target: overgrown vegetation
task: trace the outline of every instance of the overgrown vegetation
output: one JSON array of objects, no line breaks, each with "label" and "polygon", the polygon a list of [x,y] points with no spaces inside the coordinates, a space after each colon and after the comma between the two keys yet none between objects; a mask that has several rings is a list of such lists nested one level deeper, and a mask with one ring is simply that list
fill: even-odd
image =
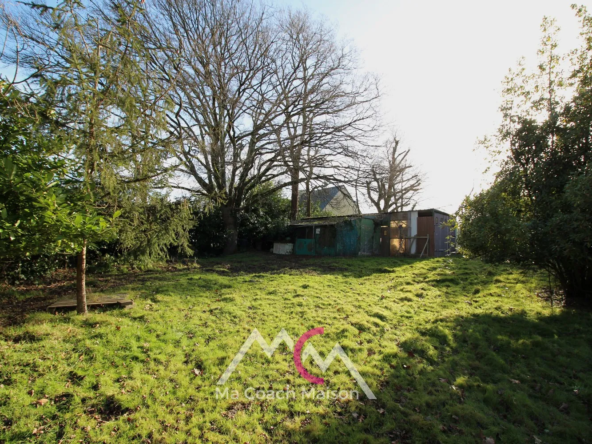
[{"label": "overgrown vegetation", "polygon": [[[138,19],[142,8],[136,0],[108,1],[99,3],[65,0],[53,6],[39,4],[1,5],[0,24],[6,41],[0,56],[2,62],[26,73],[24,77],[0,82],[0,99],[6,107],[0,116],[0,122],[8,135],[2,141],[2,185],[12,199],[3,198],[0,255],[20,257],[49,252],[77,253],[77,296],[79,313],[86,313],[85,274],[87,249],[117,237],[124,250],[133,248],[139,257],[161,257],[168,247],[175,245],[187,250],[188,213],[184,204],[170,210],[170,202],[160,196],[157,190],[163,188],[171,168],[165,164],[170,144],[166,131],[166,89],[160,86],[145,66],[149,58],[146,41],[139,39],[143,26]],[[125,220],[118,231],[113,222],[120,214]],[[153,231],[149,239],[141,236],[142,231]],[[156,221],[153,215],[155,208],[161,218]]]},{"label": "overgrown vegetation", "polygon": [[592,120],[592,18],[584,7],[574,7],[581,24],[582,46],[569,54],[571,61],[569,73],[564,76],[564,64],[568,58],[558,53],[556,35],[557,29],[553,20],[544,19],[538,72],[528,73],[522,66],[508,76],[504,84],[503,123],[498,132],[495,147],[502,159],[501,168],[492,187],[476,196],[467,198],[459,210],[460,234],[459,243],[466,253],[492,260],[535,264],[553,274],[569,302],[574,304],[589,303],[592,299],[592,205],[592,150],[590,135]]},{"label": "overgrown vegetation", "polygon": [[[287,235],[289,220],[290,200],[282,196],[279,190],[267,195],[267,191],[272,187],[272,183],[260,188],[265,192],[265,196],[258,199],[254,198],[252,204],[237,212],[237,220],[241,228],[237,236],[237,247],[242,251],[250,249],[269,250],[273,247],[273,241],[283,239]],[[191,246],[198,257],[221,255],[227,243],[227,233],[224,229],[224,223],[222,215],[222,208],[218,206],[212,207],[203,202],[194,204],[194,216],[195,224],[189,232]]]},{"label": "overgrown vegetation", "polygon": [[[575,53],[565,101],[556,93],[562,83],[551,23],[546,20],[540,72],[532,76],[519,72],[508,79],[498,142],[509,147],[493,188],[465,201],[460,213],[461,247],[498,265],[468,259],[336,258],[317,259],[247,254],[212,260],[203,257],[245,249],[266,250],[287,235],[287,220],[298,217],[300,184],[305,185],[306,215],[315,214],[310,193],[320,186],[342,184],[365,190],[379,212],[412,207],[422,179],[399,150],[396,136],[379,149],[378,80],[361,69],[355,51],[321,20],[299,11],[280,11],[270,5],[247,0],[63,0],[51,6],[34,3],[0,4],[0,23],[4,38],[0,60],[16,69],[15,79],[0,78],[0,254],[3,283],[0,291],[0,442],[347,442],[358,443],[467,442],[588,442],[591,435],[592,332],[591,313],[562,307],[539,268],[551,270],[563,286],[566,302],[590,296],[592,239],[590,153],[592,62],[592,19],[584,8],[578,9],[585,45]],[[284,328],[294,340],[314,327],[325,327],[325,333],[310,340],[324,357],[338,341],[377,396],[377,400],[302,397],[312,386],[296,372],[291,351],[283,345],[270,360],[256,344],[225,386],[239,399],[216,399],[216,382],[254,328],[270,341]],[[136,301],[131,310],[99,309],[85,316],[43,311],[58,296],[77,296],[77,312],[86,315],[86,250],[92,264],[88,282],[89,298],[124,293]],[[361,390],[338,359],[324,375],[327,390]],[[248,388],[296,393],[294,399],[249,399]],[[155,265],[170,256],[184,264]],[[307,361],[308,372],[321,377],[320,370]],[[282,189],[291,189],[291,199],[283,198]],[[50,284],[42,280],[58,268]],[[173,199],[173,188],[187,194]]]},{"label": "overgrown vegetation", "polygon": [[[536,295],[547,279],[532,271],[462,259],[419,260],[384,258],[344,259],[306,259],[260,255],[238,255],[228,259],[199,260],[192,268],[180,268],[169,271],[89,277],[91,295],[127,292],[136,302],[131,310],[90,311],[89,315],[31,313],[22,323],[4,328],[0,334],[0,440],[50,442],[104,441],[109,442],[344,442],[390,443],[433,442],[472,443],[485,441],[554,443],[586,442],[591,435],[590,412],[592,400],[592,325],[590,313],[554,307]],[[216,382],[247,337],[256,327],[269,343],[284,327],[294,340],[309,329],[323,325],[326,333],[310,340],[323,358],[338,341],[379,399],[344,401],[318,399],[272,400],[245,399],[244,388],[309,390],[312,386],[296,373],[291,354],[283,344],[270,360],[255,343],[226,385],[241,392],[240,400],[215,399]],[[338,358],[323,376],[309,360],[305,365],[309,373],[326,378],[326,389],[360,390]]]}]

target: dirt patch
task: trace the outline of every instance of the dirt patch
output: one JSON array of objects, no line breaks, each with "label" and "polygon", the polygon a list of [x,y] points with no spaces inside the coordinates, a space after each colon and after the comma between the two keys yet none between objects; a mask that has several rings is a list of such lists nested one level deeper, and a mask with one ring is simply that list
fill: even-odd
[{"label": "dirt patch", "polygon": [[23,299],[12,298],[9,296],[4,297],[0,296],[0,328],[12,325],[21,324],[29,313],[39,311],[44,311],[46,307],[56,300],[56,296],[45,294],[44,295],[34,296]]},{"label": "dirt patch", "polygon": [[101,404],[97,404],[86,409],[86,413],[91,416],[92,416],[97,420],[104,422],[116,420],[118,418],[131,412],[132,410],[124,407],[116,400],[114,396],[107,396]]},{"label": "dirt patch", "polygon": [[235,417],[238,412],[243,411],[250,411],[252,406],[250,402],[237,401],[229,406],[229,407],[226,411],[222,412],[221,411],[221,416],[232,419]]},{"label": "dirt patch", "polygon": [[201,270],[206,272],[210,272],[226,276],[232,275],[249,274],[311,274],[316,275],[325,273],[329,274],[339,272],[346,271],[348,268],[323,263],[313,258],[290,255],[276,255],[268,253],[262,253],[254,255],[258,260],[248,262],[238,261],[230,263],[222,261],[214,266],[210,266]]},{"label": "dirt patch", "polygon": [[[24,284],[16,286],[0,285],[0,328],[8,326],[22,324],[30,313],[44,311],[50,305],[60,299],[75,298],[76,291],[75,270],[58,270],[38,284]],[[177,271],[186,271],[190,269],[165,266],[160,270],[143,272],[133,271],[125,273],[108,275],[87,273],[87,292],[89,296],[93,294],[106,291],[130,284],[147,281],[156,275],[162,275]],[[26,293],[25,298],[19,296]]]}]

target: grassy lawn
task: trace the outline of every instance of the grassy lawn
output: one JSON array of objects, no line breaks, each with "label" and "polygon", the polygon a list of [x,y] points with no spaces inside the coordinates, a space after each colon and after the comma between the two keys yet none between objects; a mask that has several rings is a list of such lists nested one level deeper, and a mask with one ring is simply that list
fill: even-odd
[{"label": "grassy lawn", "polygon": [[[217,442],[326,442],[385,443],[430,442],[563,443],[592,442],[592,314],[551,307],[535,295],[544,285],[544,277],[505,266],[494,266],[461,259],[436,259],[424,260],[377,258],[296,259],[261,255],[239,255],[230,259],[201,260],[192,268],[93,278],[96,291],[111,280],[118,284],[103,291],[106,295],[126,291],[136,302],[134,309],[93,311],[85,318],[69,313],[57,315],[35,311],[17,324],[0,330],[0,442]],[[313,386],[296,372],[291,351],[282,343],[271,359],[255,343],[223,388],[239,392],[239,399],[216,399],[216,382],[255,327],[269,344],[283,327],[295,342],[307,330],[324,326],[324,334],[309,339],[323,358],[339,342],[378,399],[369,401],[338,357],[324,374],[309,360],[304,364],[309,373],[326,378],[321,390],[358,390],[360,399],[327,399],[303,397]],[[296,392],[295,399],[249,399],[244,392],[248,388]]]}]

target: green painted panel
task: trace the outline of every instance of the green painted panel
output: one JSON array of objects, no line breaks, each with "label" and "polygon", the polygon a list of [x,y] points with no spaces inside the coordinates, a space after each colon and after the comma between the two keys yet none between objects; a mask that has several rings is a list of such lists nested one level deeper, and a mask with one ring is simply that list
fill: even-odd
[{"label": "green painted panel", "polygon": [[295,248],[295,255],[315,255],[315,243],[313,239],[296,239]]},{"label": "green painted panel", "polygon": [[326,225],[328,226],[315,227],[314,233],[315,245],[315,249],[316,255],[323,256],[335,256],[336,252],[336,234],[337,230],[335,225]]},{"label": "green painted panel", "polygon": [[377,225],[374,230],[373,243],[373,249],[372,251],[373,255],[380,255],[381,239],[381,226]]},{"label": "green painted panel", "polygon": [[361,233],[359,255],[371,255],[373,250],[374,224],[373,220],[365,219],[361,219]]},{"label": "green painted panel", "polygon": [[360,225],[359,220],[348,220],[337,225],[337,249],[336,253],[339,255],[350,256],[358,255],[359,249],[359,237]]},{"label": "green painted panel", "polygon": [[316,252],[317,255],[326,256],[335,256],[336,254],[336,249],[333,247],[328,247],[318,248],[317,246]]}]

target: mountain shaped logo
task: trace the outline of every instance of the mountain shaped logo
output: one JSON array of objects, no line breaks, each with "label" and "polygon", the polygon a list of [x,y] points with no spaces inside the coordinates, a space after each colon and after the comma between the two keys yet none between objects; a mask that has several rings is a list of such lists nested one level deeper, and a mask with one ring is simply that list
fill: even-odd
[{"label": "mountain shaped logo", "polygon": [[325,328],[319,327],[308,331],[299,338],[295,346],[292,339],[283,328],[269,345],[257,329],[254,329],[237,353],[228,367],[217,382],[217,386],[225,384],[251,347],[256,342],[259,344],[266,355],[271,358],[279,346],[283,341],[293,353],[293,357],[296,368],[300,374],[308,381],[315,384],[324,384],[324,379],[309,374],[304,367],[304,363],[310,357],[316,364],[324,374],[336,357],[340,357],[352,376],[369,399],[375,400],[376,397],[338,342],[324,360],[311,343],[304,348],[305,342],[313,336],[323,334]]}]

